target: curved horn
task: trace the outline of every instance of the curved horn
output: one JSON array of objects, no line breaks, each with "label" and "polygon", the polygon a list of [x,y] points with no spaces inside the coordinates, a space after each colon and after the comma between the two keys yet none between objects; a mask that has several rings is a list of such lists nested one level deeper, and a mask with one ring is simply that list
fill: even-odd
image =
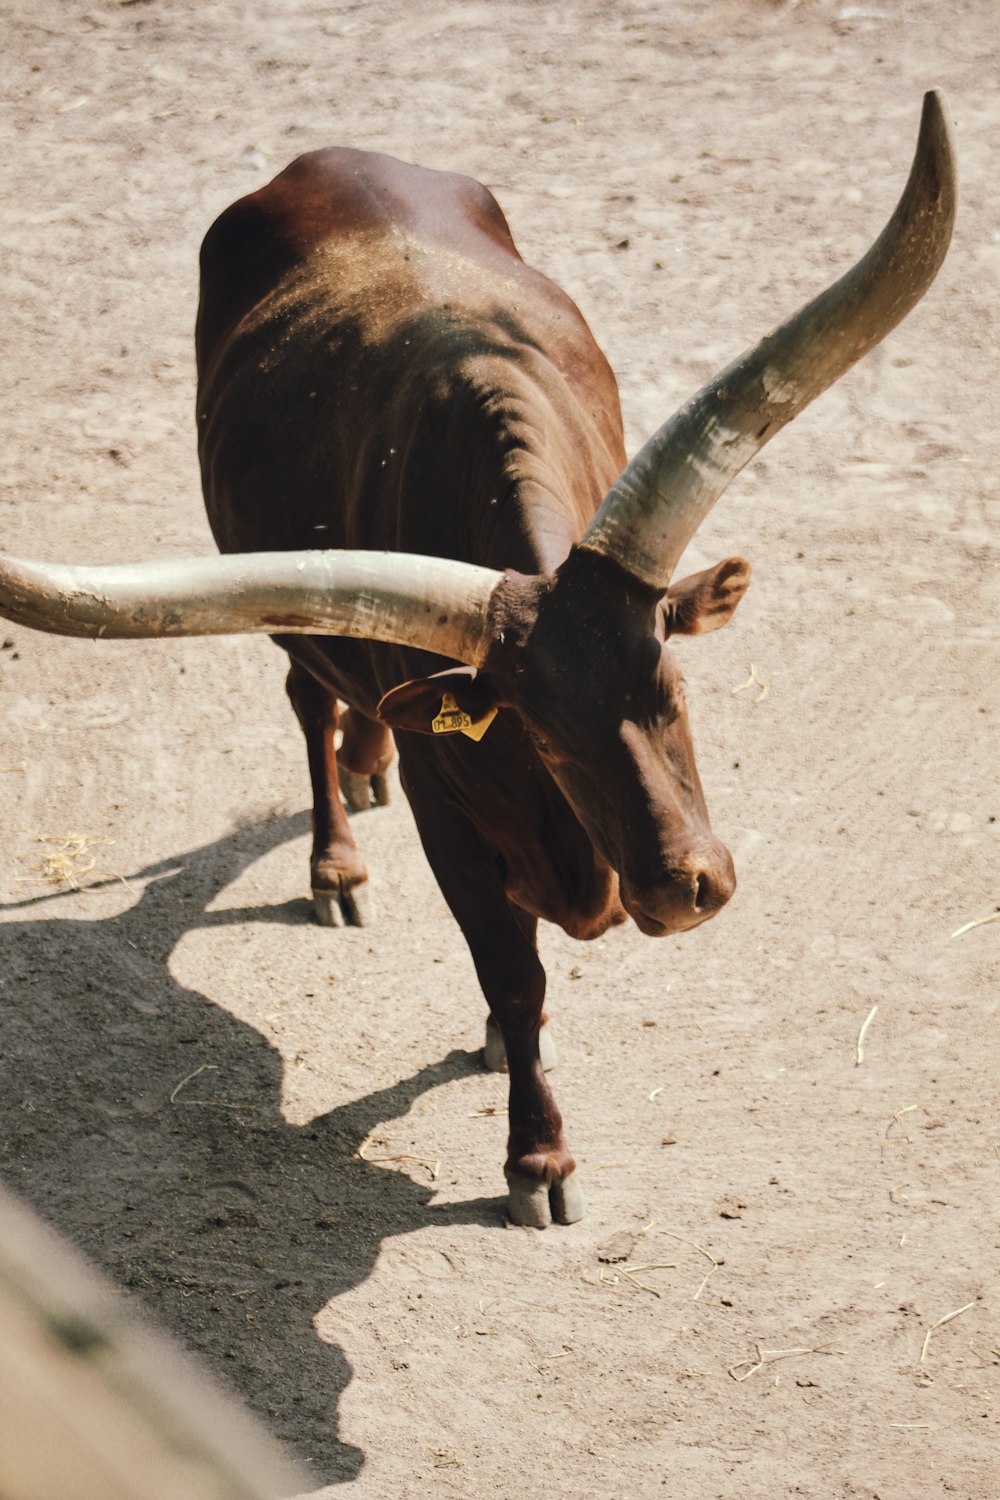
[{"label": "curved horn", "polygon": [[956,178],[954,154],[941,94],[926,93],[917,146],[907,185],[891,219],[868,253],[848,272],[719,374],[654,434],[612,487],[582,541],[586,547],[612,557],[648,584],[665,588],[682,552],[726,486],[763,445],[901,321],[930,286],[949,246],[956,204]]},{"label": "curved horn", "polygon": [[93,568],[41,564],[0,556],[0,614],[17,623],[51,633],[96,638],[128,638],[260,632],[344,635],[419,647],[478,667],[489,647],[488,605],[502,573],[463,562],[404,554],[356,551],[306,551],[249,554]]}]

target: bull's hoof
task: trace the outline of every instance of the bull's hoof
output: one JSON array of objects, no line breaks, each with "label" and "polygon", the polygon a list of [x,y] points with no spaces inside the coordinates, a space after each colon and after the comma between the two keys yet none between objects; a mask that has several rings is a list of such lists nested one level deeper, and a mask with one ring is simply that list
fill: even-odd
[{"label": "bull's hoof", "polygon": [[584,1197],[575,1172],[550,1185],[508,1170],[506,1174],[509,1188],[508,1211],[511,1221],[516,1225],[540,1229],[548,1228],[553,1222],[564,1225],[575,1223],[584,1217],[585,1211]]},{"label": "bull's hoof", "polygon": [[374,919],[374,905],[368,885],[362,884],[345,891],[337,891],[313,888],[314,908],[317,922],[320,926],[339,928],[347,926],[362,927],[371,925]]},{"label": "bull's hoof", "polygon": [[[500,1028],[490,1016],[486,1023],[485,1039],[483,1051],[485,1066],[489,1072],[506,1073],[508,1069],[506,1051]],[[543,1071],[547,1072],[552,1070],[558,1062],[557,1050],[551,1031],[551,1023],[545,1023],[541,1028],[539,1034],[539,1055]]]},{"label": "bull's hoof", "polygon": [[389,794],[387,778],[382,773],[370,774],[352,772],[338,765],[338,781],[342,797],[349,811],[356,812],[367,810],[374,806],[383,806],[389,803]]}]

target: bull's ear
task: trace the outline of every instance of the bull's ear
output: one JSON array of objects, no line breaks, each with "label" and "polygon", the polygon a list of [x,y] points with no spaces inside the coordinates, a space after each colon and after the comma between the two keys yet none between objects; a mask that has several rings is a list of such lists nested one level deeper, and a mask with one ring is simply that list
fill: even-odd
[{"label": "bull's ear", "polygon": [[464,733],[474,739],[480,738],[495,715],[501,699],[488,676],[471,667],[460,667],[446,670],[427,678],[409,681],[392,690],[382,698],[378,706],[379,718],[392,728],[427,734]]},{"label": "bull's ear", "polygon": [[751,566],[744,558],[727,558],[714,567],[671,584],[663,601],[664,622],[667,634],[683,634],[694,635],[716,630],[727,624],[749,585],[751,573]]}]

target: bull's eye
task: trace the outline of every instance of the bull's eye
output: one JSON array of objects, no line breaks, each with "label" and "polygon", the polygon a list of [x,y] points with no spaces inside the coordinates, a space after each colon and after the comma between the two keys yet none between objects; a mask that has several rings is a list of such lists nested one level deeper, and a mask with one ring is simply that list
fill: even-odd
[{"label": "bull's eye", "polygon": [[539,734],[532,729],[528,728],[526,732],[532,744],[542,752],[547,752],[549,748],[548,742]]}]

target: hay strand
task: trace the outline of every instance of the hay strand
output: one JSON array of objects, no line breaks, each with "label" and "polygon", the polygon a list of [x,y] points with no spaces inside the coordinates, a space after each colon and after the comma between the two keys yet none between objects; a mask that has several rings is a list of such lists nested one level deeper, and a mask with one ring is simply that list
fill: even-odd
[{"label": "hay strand", "polygon": [[732,696],[738,696],[752,686],[757,685],[761,690],[759,694],[753,701],[755,705],[760,703],[767,697],[770,685],[768,680],[764,679],[758,674],[755,664],[751,663],[748,679],[730,692]]},{"label": "hay strand", "polygon": [[948,941],[952,941],[969,931],[996,921],[1000,920],[1000,907],[997,910],[988,915],[965,923],[949,935]]},{"label": "hay strand", "polygon": [[206,1071],[219,1071],[219,1066],[208,1063],[203,1063],[183,1078],[175,1087],[168,1098],[171,1105],[175,1104],[182,1089],[196,1077]]},{"label": "hay strand", "polygon": [[696,1250],[710,1262],[710,1268],[703,1278],[692,1300],[698,1301],[710,1278],[723,1262],[718,1261],[704,1247],[689,1239],[674,1232],[665,1229],[661,1232],[681,1243],[685,1244]]},{"label": "hay strand", "polygon": [[926,1357],[931,1336],[936,1330],[955,1319],[975,1305],[975,1299],[942,1317],[928,1329],[924,1339],[919,1362],[923,1363]]},{"label": "hay strand", "polygon": [[599,1274],[599,1279],[606,1284],[619,1284],[619,1278],[623,1277],[638,1288],[647,1291],[659,1299],[662,1295],[661,1290],[639,1279],[638,1273],[662,1269],[676,1269],[676,1263],[658,1262],[648,1263],[624,1263],[617,1265],[614,1272],[606,1272],[602,1270]]},{"label": "hay strand", "polygon": [[767,1365],[782,1360],[803,1355],[818,1353],[842,1354],[843,1351],[832,1349],[830,1343],[817,1346],[797,1348],[786,1350],[763,1350],[759,1344],[755,1345],[757,1360],[743,1360],[728,1368],[727,1373],[738,1383],[742,1383]]},{"label": "hay strand", "polygon": [[36,868],[42,879],[53,885],[68,885],[79,890],[78,878],[93,870],[97,862],[97,857],[93,852],[93,847],[112,845],[115,840],[71,832],[59,836],[36,835],[36,842],[55,846],[52,852],[45,857]]},{"label": "hay strand", "polygon": [[437,1181],[442,1163],[440,1159],[434,1160],[416,1153],[393,1153],[377,1156],[367,1155],[368,1148],[372,1142],[371,1134],[363,1140],[354,1153],[356,1158],[368,1164],[392,1164],[413,1162],[424,1167],[428,1172],[432,1182]]},{"label": "hay strand", "polygon": [[855,1066],[861,1066],[864,1060],[864,1042],[869,1028],[878,1012],[879,1006],[875,1004],[862,1025],[858,1035],[856,1046],[856,1057]]}]

